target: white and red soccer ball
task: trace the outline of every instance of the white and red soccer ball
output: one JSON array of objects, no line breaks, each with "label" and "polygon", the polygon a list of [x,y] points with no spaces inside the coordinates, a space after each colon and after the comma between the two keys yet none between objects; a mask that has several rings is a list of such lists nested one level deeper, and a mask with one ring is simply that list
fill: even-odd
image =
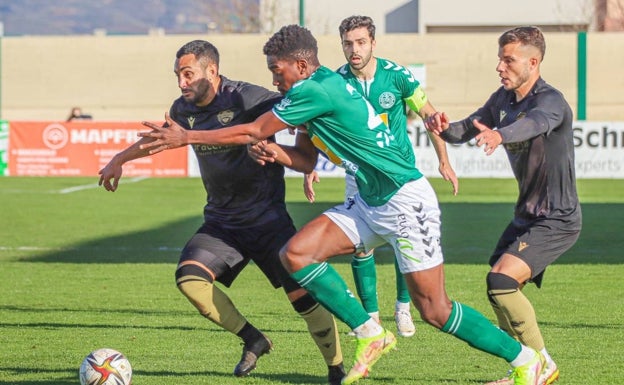
[{"label": "white and red soccer ball", "polygon": [[131,385],[132,375],[132,368],[130,363],[126,357],[118,351],[108,348],[103,348],[91,352],[83,361],[80,367],[79,373],[80,383],[83,385]]}]

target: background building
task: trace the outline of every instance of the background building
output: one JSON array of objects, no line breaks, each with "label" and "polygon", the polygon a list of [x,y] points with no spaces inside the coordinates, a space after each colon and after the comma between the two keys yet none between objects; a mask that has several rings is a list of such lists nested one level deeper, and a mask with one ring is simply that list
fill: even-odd
[{"label": "background building", "polygon": [[514,0],[483,0],[475,1],[453,0],[386,0],[382,2],[367,0],[345,0],[341,1],[329,0],[262,0],[260,4],[262,27],[263,32],[271,32],[281,25],[299,22],[299,5],[303,3],[305,25],[318,34],[334,34],[341,19],[354,14],[370,15],[376,22],[379,33],[425,33],[496,32],[518,25],[537,25],[547,32],[604,31],[620,31],[624,29],[624,0],[525,0],[521,2]]},{"label": "background building", "polygon": [[0,36],[43,35],[58,35],[199,34],[246,33],[272,33],[282,25],[303,22],[316,34],[334,34],[338,23],[345,17],[355,14],[369,15],[375,19],[380,33],[420,33],[495,32],[514,25],[527,24],[538,25],[546,31],[620,31],[624,29],[624,0],[499,0],[466,1],[462,0],[319,0],[57,0],[53,1],[31,0],[0,0]]}]

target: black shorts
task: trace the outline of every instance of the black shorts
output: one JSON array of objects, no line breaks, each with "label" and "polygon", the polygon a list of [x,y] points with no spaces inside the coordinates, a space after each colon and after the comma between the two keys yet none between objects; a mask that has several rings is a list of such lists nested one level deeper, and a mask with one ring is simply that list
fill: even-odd
[{"label": "black shorts", "polygon": [[257,227],[233,228],[226,228],[217,223],[205,222],[185,246],[180,257],[180,263],[191,259],[204,265],[216,275],[214,279],[229,287],[238,275],[249,262],[253,261],[261,270],[275,288],[284,287],[285,292],[290,292],[300,287],[290,276],[279,259],[279,251],[296,232],[294,225],[290,217],[286,214],[275,220]]},{"label": "black shorts", "polygon": [[545,269],[575,244],[580,234],[580,230],[571,230],[560,227],[561,221],[549,219],[544,219],[523,225],[519,225],[513,221],[509,224],[501,236],[489,261],[490,267],[494,265],[503,254],[511,254],[523,260],[531,269],[531,281],[540,287]]}]

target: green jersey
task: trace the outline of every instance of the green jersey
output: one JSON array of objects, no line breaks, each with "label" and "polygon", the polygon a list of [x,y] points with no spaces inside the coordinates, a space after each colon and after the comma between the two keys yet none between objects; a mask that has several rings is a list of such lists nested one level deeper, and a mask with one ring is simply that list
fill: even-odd
[{"label": "green jersey", "polygon": [[[376,58],[377,62],[374,77],[369,80],[358,79],[352,72],[348,64],[343,65],[336,71],[350,84],[371,103],[375,110],[384,120],[389,127],[396,140],[403,146],[412,146],[407,133],[407,123],[406,106],[417,112],[427,101],[426,96],[419,83],[408,69],[393,62],[382,58]],[[411,160],[415,165],[415,156]]]},{"label": "green jersey", "polygon": [[412,146],[400,145],[392,133],[368,101],[352,86],[344,81],[341,76],[322,65],[308,78],[295,83],[287,93],[282,101],[273,108],[273,113],[290,127],[305,124],[312,141],[333,163],[344,168],[347,173],[355,177],[359,192],[364,201],[371,206],[379,206],[384,204],[407,182],[420,178],[422,174],[414,167]]}]

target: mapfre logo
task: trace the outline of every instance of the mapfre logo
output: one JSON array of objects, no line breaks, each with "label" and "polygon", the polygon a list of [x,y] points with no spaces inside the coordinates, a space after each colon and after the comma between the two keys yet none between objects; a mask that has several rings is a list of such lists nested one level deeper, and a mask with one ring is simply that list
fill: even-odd
[{"label": "mapfre logo", "polygon": [[67,129],[63,125],[59,124],[51,124],[45,128],[42,134],[42,138],[43,142],[49,149],[56,150],[64,147],[68,143],[69,139],[69,135]]}]

